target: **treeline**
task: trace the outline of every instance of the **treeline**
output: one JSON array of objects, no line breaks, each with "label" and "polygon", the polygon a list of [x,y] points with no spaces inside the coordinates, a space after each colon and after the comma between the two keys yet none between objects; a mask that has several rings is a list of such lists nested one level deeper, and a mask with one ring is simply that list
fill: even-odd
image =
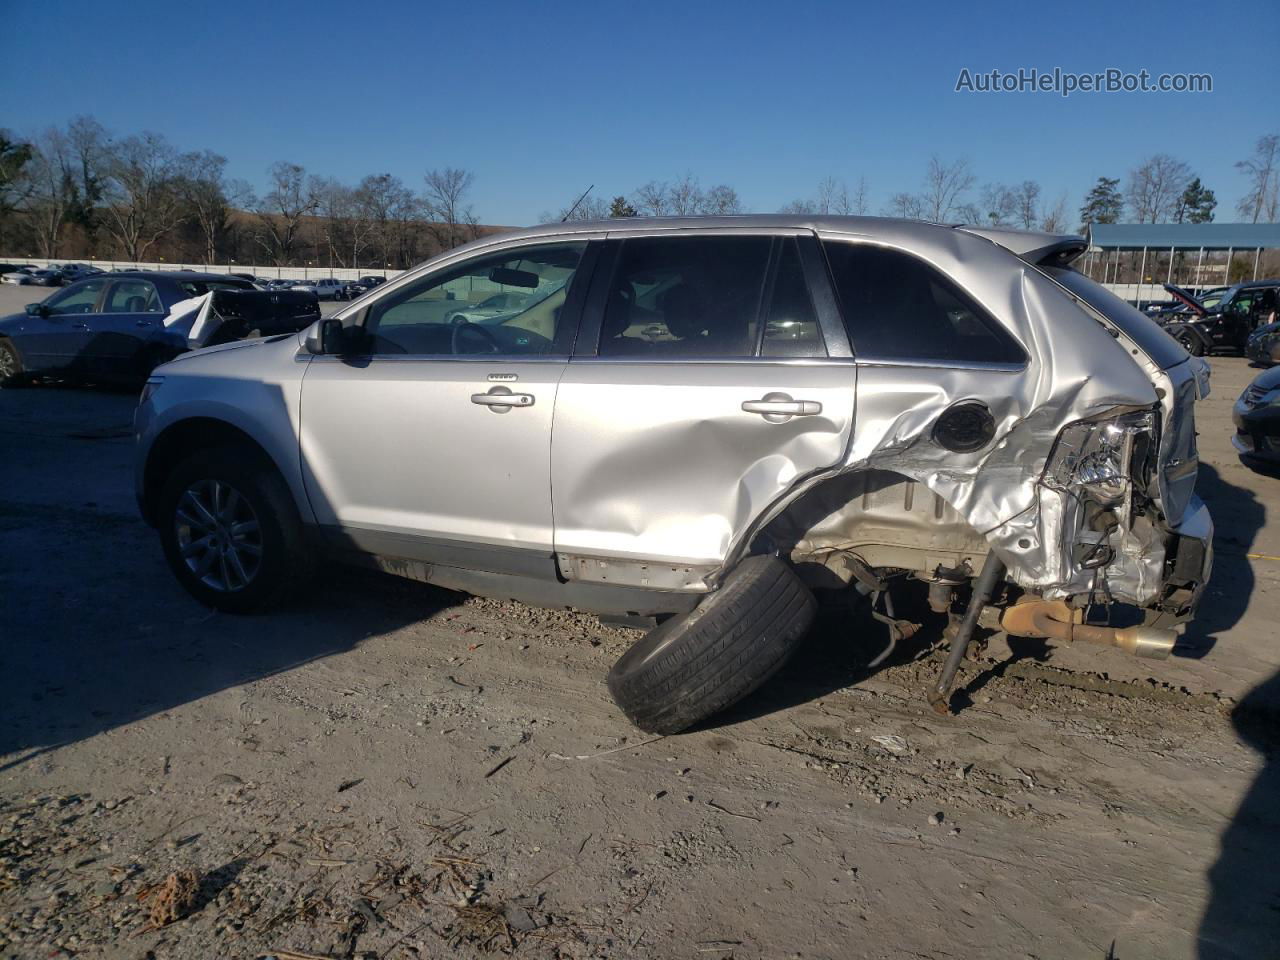
[{"label": "treeline", "polygon": [[[299,164],[280,160],[269,167],[261,196],[248,183],[226,177],[227,158],[209,149],[182,153],[161,135],[148,132],[115,137],[89,116],[26,140],[0,130],[0,252],[55,258],[185,262],[229,262],[403,268],[497,228],[479,225],[471,201],[476,179],[470,171],[451,167],[426,170],[418,183],[408,183],[390,174],[372,174],[351,185],[309,172]],[[865,177],[850,184],[833,176],[823,179],[812,195],[791,201],[779,212],[807,214],[868,214],[1066,232],[1099,222],[1208,222],[1214,220],[1218,198],[1185,163],[1165,153],[1146,158],[1122,179],[1100,176],[1073,216],[1066,192],[1049,200],[1038,181],[981,184],[965,159],[930,158],[919,191],[894,193],[876,210]],[[616,217],[743,213],[750,210],[731,185],[703,186],[693,174],[668,181],[652,180],[623,195],[592,190],[543,215],[543,221]],[[1259,137],[1252,154],[1235,164],[1248,183],[1235,211],[1246,222],[1275,222],[1280,212],[1280,135]]]},{"label": "treeline", "polygon": [[479,236],[485,229],[478,224],[469,197],[475,178],[469,171],[453,168],[430,170],[413,186],[390,174],[372,174],[353,185],[309,173],[302,165],[282,160],[270,166],[261,196],[246,182],[226,177],[227,158],[210,150],[181,153],[160,134],[147,132],[115,138],[92,117],[79,117],[64,128],[52,128],[26,142],[0,132],[0,250],[49,258],[91,258],[137,261],[274,263],[279,266],[304,264],[403,268]]}]

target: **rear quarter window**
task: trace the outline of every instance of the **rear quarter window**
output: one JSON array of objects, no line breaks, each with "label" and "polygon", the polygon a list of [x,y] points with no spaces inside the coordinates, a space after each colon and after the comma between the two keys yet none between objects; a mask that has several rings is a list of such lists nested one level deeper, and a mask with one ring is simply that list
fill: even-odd
[{"label": "rear quarter window", "polygon": [[927,362],[1022,364],[1027,360],[1024,350],[994,318],[955,283],[920,258],[895,250],[862,243],[827,241],[823,244],[842,313],[855,353],[859,358]]}]

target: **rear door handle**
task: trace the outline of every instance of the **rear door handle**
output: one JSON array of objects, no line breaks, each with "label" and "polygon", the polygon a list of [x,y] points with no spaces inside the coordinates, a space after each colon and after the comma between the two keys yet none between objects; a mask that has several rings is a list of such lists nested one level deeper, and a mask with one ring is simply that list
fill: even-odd
[{"label": "rear door handle", "polygon": [[148,327],[153,325],[153,321],[149,320],[138,320],[134,322],[136,327]]},{"label": "rear door handle", "polygon": [[494,413],[505,413],[514,407],[528,407],[533,405],[535,401],[534,395],[525,393],[512,393],[509,388],[498,386],[485,393],[471,394],[471,403],[489,407]]},{"label": "rear door handle", "polygon": [[81,330],[86,330],[90,329],[88,324],[84,323],[77,322],[72,324],[72,329]]},{"label": "rear door handle", "polygon": [[815,401],[795,400],[785,393],[771,393],[760,399],[745,401],[740,405],[743,412],[761,414],[767,422],[784,422],[794,416],[810,416],[820,414],[822,410],[822,403]]}]

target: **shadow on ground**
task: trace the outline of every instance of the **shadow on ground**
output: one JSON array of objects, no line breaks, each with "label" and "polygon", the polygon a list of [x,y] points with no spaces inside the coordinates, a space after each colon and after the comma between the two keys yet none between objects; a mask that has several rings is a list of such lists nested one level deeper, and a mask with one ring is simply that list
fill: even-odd
[{"label": "shadow on ground", "polygon": [[265,616],[237,617],[206,610],[188,598],[164,564],[155,534],[141,522],[83,511],[0,507],[0,582],[8,589],[0,667],[13,694],[0,699],[0,756],[8,756],[0,771],[21,765],[50,750],[236,686],[355,648],[362,641],[399,629],[460,601],[462,595],[393,577],[344,568],[329,569],[284,611]]},{"label": "shadow on ground", "polygon": [[1232,723],[1241,740],[1262,755],[1264,764],[1222,836],[1219,857],[1208,872],[1210,899],[1198,931],[1200,960],[1242,960],[1276,956],[1280,948],[1280,849],[1280,716],[1275,711],[1275,704],[1280,701],[1280,671],[1251,692],[1232,712]]},{"label": "shadow on ground", "polygon": [[1174,655],[1199,659],[1212,650],[1220,637],[1244,618],[1255,584],[1255,575],[1248,556],[1258,532],[1266,522],[1266,508],[1249,489],[1228,483],[1214,466],[1201,463],[1195,491],[1207,504],[1214,521],[1214,566],[1210,582],[1196,616],[1186,627]]}]

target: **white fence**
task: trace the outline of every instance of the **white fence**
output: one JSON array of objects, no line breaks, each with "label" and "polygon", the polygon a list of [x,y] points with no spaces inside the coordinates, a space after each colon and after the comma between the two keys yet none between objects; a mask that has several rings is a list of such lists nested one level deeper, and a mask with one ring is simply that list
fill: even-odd
[{"label": "white fence", "polygon": [[101,260],[48,259],[15,257],[0,257],[0,261],[19,264],[30,264],[42,268],[70,263],[85,263],[106,271],[122,269],[153,270],[188,270],[210,273],[242,273],[270,279],[313,279],[331,277],[341,280],[353,280],[370,275],[383,276],[389,279],[404,271],[366,267],[358,268],[332,268],[321,266],[285,267],[251,264],[224,264],[208,265],[196,263],[109,261]]}]

